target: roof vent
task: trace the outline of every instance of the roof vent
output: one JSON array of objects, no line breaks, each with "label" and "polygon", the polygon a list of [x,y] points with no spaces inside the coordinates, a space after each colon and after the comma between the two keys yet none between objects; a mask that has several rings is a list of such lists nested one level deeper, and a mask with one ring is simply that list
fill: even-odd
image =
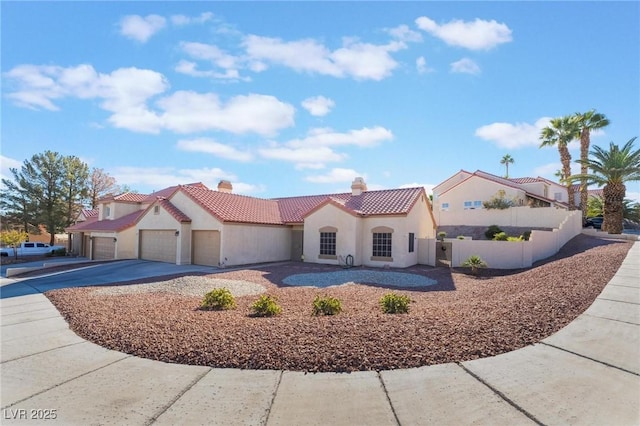
[{"label": "roof vent", "polygon": [[351,187],[353,196],[358,196],[362,194],[362,192],[368,191],[367,190],[367,186],[363,178],[361,177],[356,177],[352,183]]},{"label": "roof vent", "polygon": [[233,188],[231,182],[227,180],[222,180],[218,183],[217,190],[220,192],[228,193],[232,193]]}]

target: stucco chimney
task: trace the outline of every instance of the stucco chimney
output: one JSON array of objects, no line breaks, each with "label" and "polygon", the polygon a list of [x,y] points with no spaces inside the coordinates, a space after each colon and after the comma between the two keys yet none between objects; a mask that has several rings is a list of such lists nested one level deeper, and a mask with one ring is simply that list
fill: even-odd
[{"label": "stucco chimney", "polygon": [[233,189],[231,182],[227,180],[222,180],[218,183],[217,190],[220,192],[228,193],[232,193],[232,189]]},{"label": "stucco chimney", "polygon": [[352,196],[356,196],[363,194],[361,193],[367,191],[367,187],[365,182],[363,178],[361,177],[356,177],[352,183],[351,187],[352,191]]}]

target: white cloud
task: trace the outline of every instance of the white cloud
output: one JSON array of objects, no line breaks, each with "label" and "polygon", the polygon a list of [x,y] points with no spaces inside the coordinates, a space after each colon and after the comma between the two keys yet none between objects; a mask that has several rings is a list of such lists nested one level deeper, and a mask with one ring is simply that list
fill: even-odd
[{"label": "white cloud", "polygon": [[202,24],[207,22],[213,19],[214,14],[210,12],[203,12],[198,16],[194,17],[190,17],[185,15],[172,15],[170,19],[172,24],[178,26],[182,26],[192,24]]},{"label": "white cloud", "polygon": [[391,57],[390,53],[406,48],[406,44],[399,42],[393,42],[386,45],[376,45],[359,42],[353,39],[345,38],[342,47],[333,51],[322,44],[312,39],[306,39],[294,41],[286,41],[276,38],[247,35],[243,43],[250,60],[254,65],[254,70],[265,69],[267,63],[285,66],[300,72],[316,73],[340,78],[349,77],[361,80],[381,80],[389,76],[398,63]]},{"label": "white cloud", "polygon": [[515,149],[530,146],[538,147],[540,143],[539,137],[542,129],[548,125],[550,118],[546,117],[542,117],[533,124],[527,123],[516,123],[514,124],[502,122],[498,122],[483,126],[475,130],[475,136],[493,143],[502,148]]},{"label": "white cloud", "polygon": [[500,44],[512,41],[512,32],[507,25],[503,23],[499,23],[494,20],[489,21],[478,19],[467,22],[460,20],[453,20],[444,24],[439,24],[426,16],[417,18],[415,22],[419,28],[442,40],[449,45],[462,47],[472,50],[488,50],[493,48]]},{"label": "white cloud", "polygon": [[166,19],[161,16],[152,14],[145,17],[137,15],[128,15],[122,18],[120,22],[120,33],[124,36],[135,40],[144,43],[151,37],[166,26]]},{"label": "white cloud", "polygon": [[113,126],[138,132],[157,133],[164,129],[180,133],[187,133],[209,130],[220,130],[235,133],[257,133],[263,135],[272,135],[281,129],[294,125],[295,108],[291,105],[280,101],[273,96],[254,94],[234,96],[223,103],[215,93],[200,93],[180,91],[158,99],[155,105],[159,108],[155,110],[148,105],[149,100],[162,94],[170,87],[163,75],[155,71],[135,68],[120,68],[108,74],[97,73],[90,64],[71,67],[20,65],[5,73],[5,77],[16,86],[16,90],[7,94],[17,105],[36,109],[41,108],[57,111],[54,101],[64,98],[97,99],[101,101],[100,107],[112,113],[108,120]]},{"label": "white cloud", "polygon": [[273,135],[279,130],[293,125],[295,109],[289,104],[280,101],[273,96],[254,94],[235,96],[223,104],[216,94],[210,93],[201,94],[189,91],[179,91],[158,101],[158,106],[164,111],[161,116],[165,128],[180,133],[186,133],[209,130],[221,130],[233,133],[255,133],[263,135]]},{"label": "white cloud", "polygon": [[451,63],[451,72],[458,73],[477,74],[481,72],[480,67],[472,60],[468,58],[463,58],[458,61]]},{"label": "white cloud", "polygon": [[372,128],[365,127],[357,130],[351,130],[347,132],[336,132],[329,128],[316,128],[309,131],[306,138],[290,140],[287,144],[293,147],[316,146],[324,146],[353,145],[361,147],[371,147],[383,142],[393,140],[393,133],[389,130],[380,126],[376,126]]},{"label": "white cloud", "polygon": [[234,69],[225,69],[223,73],[212,70],[202,71],[197,69],[197,63],[184,60],[180,60],[174,69],[177,72],[194,77],[202,77],[233,81],[250,81],[250,77],[241,77],[238,71]]},{"label": "white cloud", "polygon": [[416,31],[412,30],[406,25],[399,25],[398,27],[385,29],[385,31],[395,39],[400,41],[407,42],[421,42],[423,39],[422,34]]},{"label": "white cloud", "polygon": [[3,179],[13,180],[13,176],[10,171],[11,168],[16,168],[14,169],[20,170],[23,164],[22,162],[5,156],[0,155],[0,178]]},{"label": "white cloud", "polygon": [[317,96],[308,98],[302,101],[302,105],[311,115],[316,116],[324,116],[328,114],[335,105],[335,102],[332,100],[323,96]]},{"label": "white cloud", "polygon": [[181,45],[182,50],[190,56],[197,59],[210,61],[217,66],[224,69],[237,69],[239,65],[238,63],[239,59],[233,55],[229,54],[218,47],[214,45],[194,42],[183,42]]},{"label": "white cloud", "polygon": [[323,146],[315,147],[311,146],[307,147],[292,147],[277,145],[259,149],[259,154],[266,159],[286,161],[296,163],[298,169],[310,168],[315,169],[323,168],[325,163],[332,162],[338,162],[342,161],[346,158],[345,154],[337,153],[330,148]]},{"label": "white cloud", "polygon": [[118,182],[119,184],[134,187],[143,185],[151,188],[151,191],[158,190],[178,184],[185,184],[201,182],[211,189],[216,189],[219,182],[222,179],[231,181],[233,186],[233,193],[239,193],[246,194],[258,192],[263,192],[265,189],[263,185],[256,185],[239,182],[238,178],[235,174],[227,172],[219,168],[179,169],[171,167],[152,168],[136,167],[117,167],[109,172]]},{"label": "white cloud", "polygon": [[352,182],[355,177],[362,177],[366,179],[366,176],[352,169],[339,168],[335,168],[323,175],[315,175],[306,177],[305,180],[314,183],[333,183],[348,182]]},{"label": "white cloud", "polygon": [[253,155],[249,152],[245,151],[241,151],[231,146],[220,143],[208,138],[196,138],[198,139],[184,140],[179,140],[177,144],[177,148],[184,151],[195,152],[200,152],[210,154],[219,157],[236,161],[244,162],[248,162],[253,159]]},{"label": "white cloud", "polygon": [[422,74],[432,72],[436,70],[432,68],[427,65],[426,60],[423,56],[421,56],[416,59],[416,68],[419,74]]}]

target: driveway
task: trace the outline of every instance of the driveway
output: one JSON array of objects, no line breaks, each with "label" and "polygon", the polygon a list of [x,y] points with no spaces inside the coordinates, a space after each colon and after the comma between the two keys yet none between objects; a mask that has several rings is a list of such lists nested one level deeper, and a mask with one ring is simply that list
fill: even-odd
[{"label": "driveway", "polygon": [[[85,266],[69,271],[58,272],[31,278],[16,279],[6,278],[6,266],[1,267],[3,278],[0,278],[0,299],[4,299],[32,294],[42,293],[53,289],[99,285],[105,285],[117,282],[123,282],[152,277],[191,273],[212,273],[220,269],[211,266],[189,265],[177,265],[168,263],[139,260],[124,260]],[[15,265],[15,267],[35,266],[32,262]]]}]

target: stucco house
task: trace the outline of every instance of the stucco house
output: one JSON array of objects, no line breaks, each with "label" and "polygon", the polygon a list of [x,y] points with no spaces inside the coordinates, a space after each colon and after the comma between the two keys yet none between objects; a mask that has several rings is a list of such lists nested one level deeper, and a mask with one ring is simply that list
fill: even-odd
[{"label": "stucco house", "polygon": [[505,198],[513,201],[516,206],[530,206],[567,208],[568,197],[566,188],[561,185],[543,178],[516,178],[508,179],[478,170],[474,172],[461,170],[433,188],[433,205],[435,211],[450,211],[455,212],[474,209],[483,209],[483,203],[501,194]]},{"label": "stucco house", "polygon": [[97,218],[88,216],[66,230],[72,234],[72,251],[93,259],[119,259],[136,258],[182,264],[225,266],[288,260],[318,263],[339,264],[347,259],[355,265],[407,267],[418,263],[418,239],[435,237],[435,222],[429,200],[423,188],[415,188],[368,191],[363,179],[357,177],[348,193],[265,199],[234,194],[229,181],[221,181],[215,191],[200,183],[174,186],[148,195],[127,193],[100,199]]}]

